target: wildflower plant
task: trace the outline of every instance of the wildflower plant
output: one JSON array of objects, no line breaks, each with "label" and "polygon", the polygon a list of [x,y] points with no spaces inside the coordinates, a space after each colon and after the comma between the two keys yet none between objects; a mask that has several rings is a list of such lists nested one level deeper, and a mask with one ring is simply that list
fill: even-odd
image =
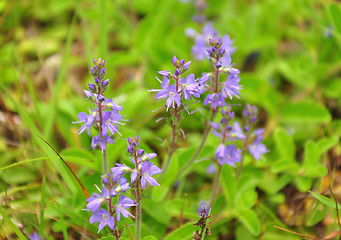
[{"label": "wildflower plant", "polygon": [[185,78],[183,75],[188,69],[192,61],[187,62],[183,59],[179,61],[176,56],[173,56],[172,63],[175,69],[173,73],[167,70],[158,72],[162,77],[162,82],[157,76],[156,78],[161,84],[161,89],[152,89],[148,91],[153,92],[157,92],[155,99],[157,100],[162,99],[166,99],[165,105],[166,111],[170,113],[169,120],[170,118],[170,125],[172,129],[172,135],[168,152],[168,158],[165,163],[163,167],[166,170],[168,167],[171,158],[173,154],[177,147],[177,141],[181,131],[183,138],[185,135],[183,130],[179,128],[179,123],[182,115],[185,110],[189,115],[190,113],[186,105],[189,101],[194,100],[199,98],[203,90],[203,85],[208,79],[207,75],[204,75],[200,78],[195,78],[194,74],[188,74]]},{"label": "wildflower plant", "polygon": [[104,93],[107,89],[109,85],[109,79],[104,79],[106,74],[105,61],[100,58],[93,60],[94,67],[90,68],[90,73],[94,80],[94,83],[88,83],[89,90],[84,90],[86,97],[96,106],[91,110],[89,110],[89,115],[81,111],[78,115],[79,121],[72,123],[83,123],[76,133],[80,134],[87,130],[88,135],[91,136],[90,130],[93,126],[98,129],[97,135],[93,136],[92,139],[91,145],[93,149],[98,147],[101,149],[103,157],[103,173],[105,174],[109,172],[106,150],[106,145],[109,143],[114,143],[112,136],[116,133],[120,134],[118,128],[119,124],[124,125],[120,121],[122,120],[122,116],[118,113],[124,109],[112,101],[112,99],[108,99],[104,97]]}]

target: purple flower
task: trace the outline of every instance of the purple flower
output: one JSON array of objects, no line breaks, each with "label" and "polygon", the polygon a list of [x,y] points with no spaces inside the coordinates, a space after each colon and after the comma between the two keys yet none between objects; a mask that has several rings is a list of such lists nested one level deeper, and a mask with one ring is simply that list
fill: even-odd
[{"label": "purple flower", "polygon": [[159,74],[165,77],[168,77],[170,73],[170,72],[166,70],[164,71],[158,71]]},{"label": "purple flower", "polygon": [[227,164],[235,167],[235,163],[241,161],[241,150],[236,148],[236,146],[234,145],[227,145],[226,147],[222,144],[220,144],[217,149],[216,152],[216,158],[219,162],[220,165]]},{"label": "purple flower", "polygon": [[102,202],[110,198],[110,194],[108,190],[104,185],[103,188],[101,192],[101,194],[93,193],[92,192],[92,196],[85,200],[89,202],[86,206],[88,208],[86,209],[90,211],[93,213],[97,211],[101,206]]},{"label": "purple flower", "polygon": [[125,209],[133,206],[137,206],[136,205],[132,199],[128,198],[125,197],[127,196],[121,195],[118,202],[116,206],[116,214],[117,212],[116,219],[118,221],[120,221],[120,214],[121,214],[126,218],[130,217],[129,216],[129,215],[134,218],[136,218],[135,217]]},{"label": "purple flower", "polygon": [[203,103],[204,105],[208,105],[209,104],[215,109],[219,106],[221,107],[226,106],[225,99],[221,93],[216,93],[212,94],[208,94]]},{"label": "purple flower", "polygon": [[201,215],[199,214],[203,213],[203,209],[205,212],[205,214],[203,215],[208,216],[210,209],[210,207],[208,203],[203,200],[201,200],[199,204],[198,210],[197,212],[200,217]]},{"label": "purple flower", "polygon": [[80,134],[86,130],[88,127],[88,131],[87,132],[89,136],[90,134],[90,130],[95,119],[96,118],[94,114],[91,114],[87,115],[83,112],[80,112],[78,115],[78,117],[80,121],[74,122],[72,122],[73,124],[82,122],[85,123],[81,128],[77,130],[77,133]]},{"label": "purple flower", "polygon": [[118,179],[118,185],[112,189],[111,194],[111,196],[116,196],[117,194],[126,192],[130,187],[128,182],[127,181],[124,177],[120,176]]},{"label": "purple flower", "polygon": [[257,160],[259,160],[262,155],[268,152],[268,151],[265,145],[262,143],[260,142],[263,140],[263,136],[262,135],[264,131],[264,129],[258,129],[254,131],[255,139],[252,143],[248,145],[248,149],[250,154]]},{"label": "purple flower", "polygon": [[185,78],[180,79],[179,83],[182,85],[183,91],[183,95],[186,100],[189,101],[191,96],[193,96],[199,98],[200,96],[200,90],[198,86],[198,84],[195,80],[194,74],[188,74],[185,80]]},{"label": "purple flower", "polygon": [[152,177],[153,175],[161,173],[162,171],[160,168],[155,165],[152,165],[152,163],[148,161],[141,163],[142,169],[142,173],[141,184],[142,188],[145,188],[147,181],[150,185],[155,186],[159,186],[159,185],[156,180]]},{"label": "purple flower", "polygon": [[129,172],[133,170],[129,167],[125,165],[118,163],[116,163],[116,167],[111,168],[112,174],[112,180],[115,182],[117,182],[117,179],[121,176],[126,172]]},{"label": "purple flower", "polygon": [[158,93],[157,92],[155,100],[167,98],[166,102],[167,110],[171,107],[175,108],[175,103],[179,108],[181,105],[181,98],[180,94],[176,91],[176,86],[174,85],[169,85],[169,86],[163,89]]},{"label": "purple flower", "polygon": [[231,100],[232,100],[232,97],[235,96],[238,98],[239,98],[240,92],[238,91],[242,89],[242,86],[239,85],[240,78],[236,75],[229,75],[227,78],[227,79],[223,86],[222,90],[222,94],[225,99],[228,95]]},{"label": "purple flower", "polygon": [[112,139],[112,138],[107,135],[105,135],[102,133],[101,133],[97,136],[93,137],[92,142],[91,144],[93,149],[99,145],[100,145],[100,147],[103,153],[104,150],[106,150],[106,143],[115,143]]},{"label": "purple flower", "polygon": [[118,124],[123,124],[119,122],[122,118],[122,117],[117,110],[110,110],[112,111],[107,111],[103,112],[102,129],[102,134],[106,135],[108,132],[108,128],[113,135],[116,131],[117,132],[119,133],[118,128]]},{"label": "purple flower", "polygon": [[30,234],[29,239],[32,240],[40,240],[43,238],[40,238],[39,233],[35,232],[34,232]]},{"label": "purple flower", "polygon": [[239,123],[240,122],[235,121],[233,125],[232,131],[230,132],[230,136],[229,140],[245,139],[246,137],[243,133],[243,131],[240,126]]},{"label": "purple flower", "polygon": [[100,222],[99,227],[98,234],[107,224],[111,230],[113,230],[115,226],[115,221],[113,217],[104,209],[101,209],[96,212],[90,217],[90,222],[91,224],[95,223]]}]

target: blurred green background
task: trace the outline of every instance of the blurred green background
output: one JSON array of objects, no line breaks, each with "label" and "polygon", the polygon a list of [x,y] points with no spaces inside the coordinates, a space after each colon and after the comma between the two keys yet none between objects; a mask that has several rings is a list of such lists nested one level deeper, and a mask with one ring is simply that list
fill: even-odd
[{"label": "blurred green background", "polygon": [[[73,125],[78,113],[92,106],[85,98],[83,92],[91,78],[88,71],[94,57],[106,59],[107,76],[111,82],[106,94],[123,107],[122,115],[129,120],[121,129],[122,136],[107,148],[111,167],[116,161],[129,162],[124,139],[139,134],[145,151],[158,153],[160,163],[166,157],[165,140],[169,137],[170,128],[163,123],[154,121],[164,116],[163,111],[151,112],[163,106],[146,90],[160,87],[155,78],[157,71],[171,69],[171,58],[174,54],[181,59],[192,60],[191,52],[192,40],[184,35],[185,29],[190,27],[199,30],[198,26],[192,19],[195,9],[194,3],[171,0],[101,0],[97,1],[81,0],[15,0],[0,2],[0,122],[0,216],[0,236],[4,239],[16,239],[21,233],[24,237],[39,231],[48,239],[83,239],[96,238],[97,227],[88,223],[89,214],[82,210],[86,204],[83,192],[65,165],[39,136],[43,138],[60,153],[90,193],[95,191],[94,183],[100,184],[101,158],[100,151],[90,149],[91,138],[85,134],[79,135],[75,133],[79,126]],[[294,235],[274,228],[275,225],[301,233],[321,238],[338,228],[334,202],[321,196],[331,197],[329,183],[333,187],[336,198],[341,198],[340,175],[341,95],[341,7],[337,1],[317,0],[246,0],[232,1],[210,0],[204,13],[220,34],[229,34],[236,48],[232,58],[236,68],[241,70],[241,83],[244,87],[234,109],[239,114],[245,103],[255,104],[260,108],[259,126],[265,128],[266,144],[270,151],[263,160],[255,162],[248,158],[241,182],[232,179],[232,168],[223,168],[222,192],[215,205],[220,212],[214,212],[209,239],[301,239]],[[193,173],[177,187],[172,186],[176,180],[171,174],[158,190],[147,189],[145,193],[148,198],[144,199],[143,236],[160,239],[187,222],[185,231],[192,232],[193,224],[199,219],[196,210],[200,199],[207,199],[211,190],[212,178],[205,170],[210,161],[203,161],[193,166]],[[188,135],[185,144],[174,156],[173,173],[186,162],[198,145],[205,120],[200,112],[182,119],[182,127]],[[193,61],[189,71],[199,77],[202,72],[210,71],[209,62]],[[201,158],[213,157],[217,140],[210,136]],[[128,230],[124,229],[124,237],[128,239]],[[313,196],[308,190],[322,195]],[[128,226],[132,233],[135,226]],[[132,220],[127,218],[126,223],[131,224]],[[104,232],[97,236],[106,236]]]}]

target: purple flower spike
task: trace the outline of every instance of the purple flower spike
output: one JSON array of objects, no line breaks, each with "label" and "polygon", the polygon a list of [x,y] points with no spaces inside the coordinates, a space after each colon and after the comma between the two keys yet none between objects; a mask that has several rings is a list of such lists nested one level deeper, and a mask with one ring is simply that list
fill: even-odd
[{"label": "purple flower spike", "polygon": [[159,185],[155,179],[156,178],[150,177],[156,174],[158,174],[162,172],[162,170],[158,167],[156,165],[152,165],[152,163],[148,161],[141,163],[142,167],[142,173],[143,175],[141,179],[141,184],[142,188],[146,188],[145,187],[147,180],[149,184],[153,186],[159,186]]},{"label": "purple flower spike", "polygon": [[90,222],[91,224],[95,223],[100,222],[99,227],[98,234],[107,224],[111,230],[114,230],[115,221],[113,217],[104,209],[101,209],[96,212],[90,217]]},{"label": "purple flower spike", "polygon": [[116,218],[117,221],[120,221],[120,216],[122,213],[123,217],[128,218],[130,216],[134,218],[136,218],[135,217],[125,209],[133,206],[137,206],[136,205],[132,199],[125,197],[127,196],[121,195],[118,202],[116,206],[117,217]]}]

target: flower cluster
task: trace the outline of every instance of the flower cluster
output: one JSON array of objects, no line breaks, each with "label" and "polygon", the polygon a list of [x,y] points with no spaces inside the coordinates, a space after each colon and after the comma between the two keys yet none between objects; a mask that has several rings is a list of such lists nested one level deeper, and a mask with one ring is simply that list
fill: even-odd
[{"label": "flower cluster", "polygon": [[[240,72],[239,70],[233,67],[232,61],[230,56],[227,51],[223,46],[223,42],[221,38],[217,39],[209,39],[210,46],[207,52],[211,62],[216,68],[216,72],[214,77],[212,81],[206,81],[206,87],[211,93],[207,95],[204,101],[203,105],[210,105],[213,109],[217,109],[217,107],[222,107],[226,106],[225,98],[226,100],[227,96],[231,101],[234,96],[239,98],[240,92],[243,86],[239,85],[240,79],[238,75]],[[223,82],[219,82],[219,73],[224,73],[228,74],[227,79]]]},{"label": "flower cluster", "polygon": [[121,124],[122,117],[119,113],[119,111],[122,111],[122,107],[113,102],[112,99],[107,99],[104,97],[104,93],[107,88],[109,83],[109,79],[104,80],[106,72],[105,67],[105,60],[100,59],[93,59],[94,67],[90,69],[90,73],[93,78],[95,84],[91,83],[88,84],[89,90],[84,90],[86,97],[93,102],[97,106],[88,114],[82,112],[78,114],[79,121],[72,123],[83,123],[83,125],[78,129],[77,133],[80,134],[87,130],[88,135],[90,136],[90,130],[93,125],[99,129],[99,134],[92,138],[92,148],[100,147],[102,151],[106,150],[106,144],[109,143],[114,143],[114,142],[110,135],[117,133],[119,133],[118,128],[118,124]]},{"label": "flower cluster", "polygon": [[[209,55],[206,50],[209,45],[209,38],[216,39],[220,36],[217,30],[213,28],[212,24],[211,22],[207,22],[204,26],[202,30],[202,33],[197,33],[194,29],[190,28],[187,28],[185,32],[186,35],[194,39],[194,44],[192,47],[191,51],[195,59],[200,60],[204,60],[209,57]],[[233,46],[233,42],[227,34],[222,35],[223,44],[222,48],[224,48],[229,55],[235,52],[235,48]]]},{"label": "flower cluster", "polygon": [[[155,100],[162,99],[166,99],[166,109],[172,108],[177,109],[183,106],[186,108],[184,103],[182,99],[189,101],[192,97],[199,98],[202,92],[203,88],[202,86],[208,79],[207,75],[203,75],[200,79],[195,79],[194,74],[190,74],[185,77],[181,77],[188,69],[191,63],[191,61],[185,63],[185,59],[179,60],[175,57],[177,56],[173,56],[172,61],[175,68],[174,74],[169,71],[159,71],[158,73],[163,76],[162,82],[157,76],[156,78],[161,84],[161,89],[153,89],[148,91],[153,92],[157,92]],[[171,81],[174,81],[174,84],[171,84]]]},{"label": "flower cluster", "polygon": [[[86,206],[88,211],[92,213],[90,220],[91,224],[99,222],[99,233],[107,224],[111,230],[114,230],[116,225],[115,218],[117,222],[120,221],[121,215],[127,218],[130,216],[134,217],[126,209],[136,205],[133,200],[121,194],[126,192],[130,187],[128,181],[123,177],[117,177],[113,174],[109,173],[102,177],[102,190],[95,185],[100,193],[93,193],[92,196],[87,199],[88,203]],[[107,209],[103,208],[103,204],[107,206]],[[115,198],[117,198],[117,202],[115,205]]]},{"label": "flower cluster", "polygon": [[[235,167],[235,163],[240,162],[242,157],[241,152],[247,150],[258,161],[262,155],[268,152],[267,148],[262,142],[263,138],[262,134],[263,134],[264,129],[256,129],[252,132],[251,130],[257,119],[257,109],[255,105],[251,107],[248,103],[243,111],[243,116],[245,121],[245,125],[242,129],[237,121],[235,121],[232,126],[231,122],[236,114],[231,111],[230,105],[226,110],[222,109],[221,113],[222,117],[220,123],[211,123],[211,125],[214,129],[212,133],[217,137],[221,138],[221,144],[217,147],[215,157],[216,155],[216,159],[220,165],[227,164]],[[226,140],[232,142],[238,140],[242,140],[243,142],[244,149],[238,149],[236,144],[226,144]]]},{"label": "flower cluster", "polygon": [[260,128],[256,129],[252,132],[251,133],[252,128],[256,122],[257,120],[257,107],[255,106],[250,106],[248,103],[243,111],[243,116],[245,120],[244,133],[248,136],[247,141],[247,147],[250,154],[257,160],[259,160],[263,154],[267,153],[268,151],[266,147],[262,142],[264,129]]},{"label": "flower cluster", "polygon": [[147,153],[142,149],[139,148],[139,136],[137,136],[133,139],[128,136],[127,147],[128,153],[131,155],[130,158],[132,162],[136,167],[133,169],[125,165],[116,162],[116,167],[113,167],[112,170],[113,176],[116,178],[120,178],[126,173],[131,173],[130,176],[131,183],[136,185],[137,184],[142,186],[140,187],[145,188],[147,182],[153,186],[159,186],[159,185],[153,175],[161,173],[163,171],[159,167],[153,164],[153,163],[149,161],[157,156],[155,153]]},{"label": "flower cluster", "polygon": [[245,137],[242,132],[237,121],[233,126],[229,123],[233,120],[235,113],[231,111],[230,105],[226,110],[222,109],[221,113],[222,117],[220,123],[210,123],[214,130],[213,134],[221,139],[221,144],[217,147],[215,155],[217,160],[220,165],[227,164],[235,167],[235,163],[241,161],[241,150],[237,149],[236,145],[232,144],[226,144],[226,140],[233,141],[239,139],[244,139]]}]

